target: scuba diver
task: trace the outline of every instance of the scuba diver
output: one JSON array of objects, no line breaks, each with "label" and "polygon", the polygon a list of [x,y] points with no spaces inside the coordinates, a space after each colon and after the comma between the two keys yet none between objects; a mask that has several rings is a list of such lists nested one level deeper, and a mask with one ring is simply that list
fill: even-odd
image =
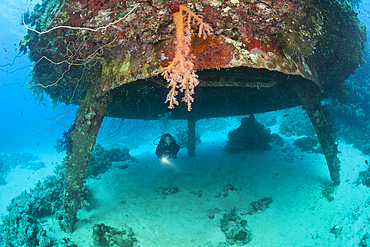
[{"label": "scuba diver", "polygon": [[177,154],[180,148],[178,144],[176,142],[175,138],[168,133],[161,135],[160,138],[161,138],[158,145],[156,149],[156,154],[160,159],[165,158],[171,158],[175,159],[177,158]]}]

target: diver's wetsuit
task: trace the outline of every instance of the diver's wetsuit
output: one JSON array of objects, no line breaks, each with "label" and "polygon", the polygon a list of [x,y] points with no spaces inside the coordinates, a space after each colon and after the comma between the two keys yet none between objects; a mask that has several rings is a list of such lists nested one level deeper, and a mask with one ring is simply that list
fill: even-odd
[{"label": "diver's wetsuit", "polygon": [[158,158],[162,158],[165,155],[170,157],[168,158],[177,158],[176,156],[180,148],[175,141],[172,141],[168,146],[164,141],[160,141],[156,149],[156,156],[157,154]]}]

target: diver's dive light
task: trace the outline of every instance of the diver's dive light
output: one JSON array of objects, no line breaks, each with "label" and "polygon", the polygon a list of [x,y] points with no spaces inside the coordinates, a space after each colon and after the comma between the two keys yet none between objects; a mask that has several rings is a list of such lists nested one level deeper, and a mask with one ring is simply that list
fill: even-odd
[{"label": "diver's dive light", "polygon": [[166,157],[162,157],[161,160],[163,162],[168,163],[169,162],[167,158]]}]

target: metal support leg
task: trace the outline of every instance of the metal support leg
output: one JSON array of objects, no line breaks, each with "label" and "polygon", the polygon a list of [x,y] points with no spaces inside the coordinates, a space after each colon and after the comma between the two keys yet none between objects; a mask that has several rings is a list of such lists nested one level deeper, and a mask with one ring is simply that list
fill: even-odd
[{"label": "metal support leg", "polygon": [[316,131],[317,135],[325,156],[328,166],[331,178],[335,186],[340,184],[340,161],[338,157],[337,158],[338,150],[337,145],[338,147],[336,132],[333,123],[332,117],[329,111],[326,106],[322,106],[320,102],[315,103],[305,107],[307,112]]},{"label": "metal support leg", "polygon": [[337,156],[338,152],[337,134],[334,126],[334,122],[330,113],[327,106],[322,106],[320,100],[315,97],[316,94],[314,89],[310,88],[306,88],[302,86],[297,86],[296,91],[300,98],[303,104],[303,108],[306,110],[314,127],[325,156],[329,170],[331,178],[335,186],[340,184],[340,161]]},{"label": "metal support leg", "polygon": [[81,203],[80,195],[93,147],[95,143],[100,127],[105,115],[107,115],[106,110],[108,106],[108,102],[107,98],[95,98],[93,88],[90,88],[87,94],[81,103],[76,116],[74,129],[70,132],[70,137],[72,141],[72,146],[68,153],[64,161],[66,165],[64,188],[64,214],[63,219],[60,223],[61,229],[67,232],[73,232],[75,223],[77,222],[77,212],[80,207]]}]

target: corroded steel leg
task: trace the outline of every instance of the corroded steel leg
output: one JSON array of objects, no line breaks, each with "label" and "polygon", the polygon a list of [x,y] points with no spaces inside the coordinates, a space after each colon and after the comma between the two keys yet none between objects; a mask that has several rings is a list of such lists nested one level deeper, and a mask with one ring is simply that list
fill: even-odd
[{"label": "corroded steel leg", "polygon": [[320,99],[316,98],[317,92],[317,88],[306,88],[301,85],[296,87],[296,91],[302,102],[304,108],[308,114],[313,125],[322,148],[327,162],[331,178],[335,186],[340,184],[340,161],[338,157],[337,158],[338,150],[337,135],[332,117],[327,107],[321,105]]},{"label": "corroded steel leg", "polygon": [[72,142],[71,148],[68,152],[65,160],[66,166],[64,186],[64,214],[63,219],[60,223],[61,229],[67,232],[73,232],[74,226],[77,221],[77,212],[80,207],[81,203],[80,193],[89,163],[90,156],[100,127],[105,115],[107,115],[106,111],[108,104],[107,98],[94,98],[94,89],[91,87],[85,97],[80,104],[75,121],[75,126],[70,135]]},{"label": "corroded steel leg", "polygon": [[322,106],[320,102],[315,103],[308,106],[304,106],[312,122],[324,153],[328,166],[331,178],[335,185],[340,185],[340,161],[338,157],[337,158],[338,150],[337,145],[338,147],[336,132],[333,123],[332,117],[329,111],[326,106]]},{"label": "corroded steel leg", "polygon": [[196,140],[195,139],[195,126],[196,122],[195,118],[189,118],[188,121],[188,132],[187,130],[188,138],[187,148],[188,150],[188,154],[190,157],[194,157],[195,155],[195,148],[196,150],[195,144]]}]

